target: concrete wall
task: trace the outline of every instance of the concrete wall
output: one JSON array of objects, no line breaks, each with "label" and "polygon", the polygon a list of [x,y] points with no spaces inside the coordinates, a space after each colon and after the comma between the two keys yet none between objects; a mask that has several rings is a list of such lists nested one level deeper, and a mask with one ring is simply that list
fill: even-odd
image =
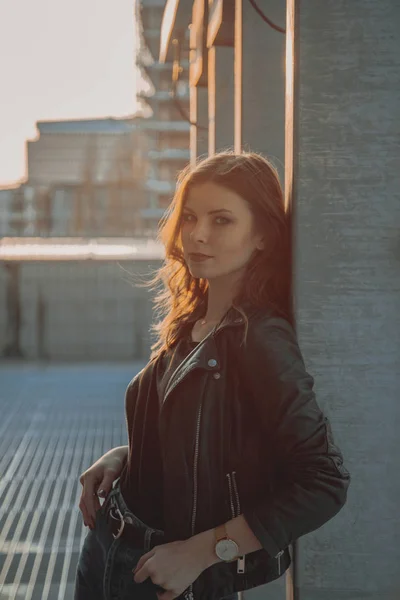
[{"label": "concrete wall", "polygon": [[8,276],[4,268],[0,268],[0,344],[2,349],[5,345],[7,337],[7,301],[6,292],[7,288]]},{"label": "concrete wall", "polygon": [[300,542],[301,598],[306,600],[379,599],[400,598],[400,476],[400,457],[398,435],[400,420],[400,286],[400,178],[399,174],[400,140],[400,4],[392,0],[326,1],[322,12],[319,0],[298,1],[297,54],[298,80],[295,141],[296,170],[296,298],[299,338],[310,372],[315,376],[317,398],[331,420],[335,438],[343,451],[352,479],[347,506],[335,519]]},{"label": "concrete wall", "polygon": [[[149,330],[152,319],[152,296],[148,290],[136,287],[130,282],[132,278],[115,262],[24,262],[20,269],[21,329],[20,345],[23,355],[28,359],[81,360],[114,360],[145,359],[149,357],[151,341]],[[5,299],[6,280],[4,270],[0,268],[0,328],[1,352],[7,343],[6,328],[7,313]],[[160,265],[156,262],[122,262],[122,267],[137,276],[149,278],[149,270],[154,270]]]}]

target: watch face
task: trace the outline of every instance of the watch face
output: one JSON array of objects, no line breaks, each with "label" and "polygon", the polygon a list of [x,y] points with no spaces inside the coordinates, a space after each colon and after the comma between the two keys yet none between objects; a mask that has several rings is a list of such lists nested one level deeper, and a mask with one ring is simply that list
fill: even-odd
[{"label": "watch face", "polygon": [[239,549],[236,543],[232,540],[228,539],[224,539],[217,543],[215,548],[216,554],[221,560],[226,561],[230,561],[235,559],[238,555]]}]

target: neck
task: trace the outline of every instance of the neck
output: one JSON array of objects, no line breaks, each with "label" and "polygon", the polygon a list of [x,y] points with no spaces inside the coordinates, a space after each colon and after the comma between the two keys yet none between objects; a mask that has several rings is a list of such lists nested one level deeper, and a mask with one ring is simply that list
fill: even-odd
[{"label": "neck", "polygon": [[206,322],[215,321],[220,321],[232,305],[233,300],[237,289],[237,281],[233,280],[231,275],[228,279],[223,277],[213,280],[209,280],[207,310],[205,316],[203,317]]}]

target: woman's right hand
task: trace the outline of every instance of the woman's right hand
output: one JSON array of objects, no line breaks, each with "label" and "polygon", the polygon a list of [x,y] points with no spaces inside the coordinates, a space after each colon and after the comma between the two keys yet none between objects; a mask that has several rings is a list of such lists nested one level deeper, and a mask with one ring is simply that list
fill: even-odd
[{"label": "woman's right hand", "polygon": [[93,465],[83,472],[79,479],[82,486],[83,486],[79,503],[79,508],[82,513],[85,526],[89,526],[90,529],[94,528],[96,515],[101,506],[99,500],[99,496],[104,498],[108,494],[112,487],[113,482],[119,477],[123,469],[128,451],[128,446],[114,448],[98,459]]}]

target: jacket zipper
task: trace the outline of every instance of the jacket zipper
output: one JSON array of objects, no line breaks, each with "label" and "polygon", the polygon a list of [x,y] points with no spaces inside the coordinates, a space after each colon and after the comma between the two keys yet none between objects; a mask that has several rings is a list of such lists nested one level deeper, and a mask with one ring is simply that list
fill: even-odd
[{"label": "jacket zipper", "polygon": [[235,516],[239,516],[241,511],[240,507],[240,503],[237,485],[236,480],[236,471],[233,471],[232,473],[233,485],[236,497],[237,509],[237,515]]},{"label": "jacket zipper", "polygon": [[[197,471],[198,463],[199,441],[202,406],[201,402],[199,409],[197,419],[197,424],[194,459],[194,496],[193,501],[192,524],[192,537],[194,534],[196,517],[197,507]],[[176,382],[171,384],[171,382],[181,365],[178,365],[169,380],[164,396],[164,404],[168,396],[184,376],[181,376]],[[193,583],[189,587],[188,591],[183,592],[185,600],[194,600]],[[216,326],[200,343],[202,343],[210,337],[214,337],[217,330]],[[197,346],[187,355],[190,356],[199,348]],[[238,560],[238,570],[239,568],[239,561],[242,560],[244,564],[244,557],[240,557]],[[233,501],[231,501],[232,507],[233,509]],[[244,573],[244,566],[243,571]]]},{"label": "jacket zipper", "polygon": [[[229,488],[230,500],[231,506],[232,518],[239,516],[241,512],[239,495],[236,480],[236,471],[233,471],[232,474],[228,473],[227,475]],[[244,574],[245,570],[245,555],[238,557],[237,564],[237,574]],[[236,513],[235,511],[233,499],[232,486],[234,490],[236,501]]]},{"label": "jacket zipper", "polygon": [[[236,471],[232,471],[232,475],[228,474],[227,475],[229,486],[231,506],[232,514],[233,518],[240,515],[241,510],[240,506],[240,502],[237,484],[236,479]],[[245,573],[245,555],[244,555],[238,559],[238,573]],[[285,551],[283,549],[274,557],[278,559],[278,565],[279,577],[281,574],[281,557]],[[232,477],[234,491],[235,491],[237,511],[237,514],[235,515],[233,500],[232,490],[231,477]]]},{"label": "jacket zipper", "polygon": [[[194,462],[193,477],[194,481],[193,490],[194,488],[193,496],[192,527],[192,536],[194,535],[197,509],[197,473],[198,463],[199,445],[200,427],[201,421],[202,403],[201,403],[198,411],[194,458]],[[178,384],[184,376],[184,374],[179,377],[174,383],[173,379],[181,366],[181,363],[175,370],[170,378],[165,391],[163,404],[165,404],[167,398],[172,391]],[[193,583],[189,587],[188,591],[183,592],[185,600],[194,600]],[[213,337],[215,332],[215,328],[199,343],[203,344],[209,337]],[[199,346],[196,346],[184,360],[186,361],[197,350]]]},{"label": "jacket zipper", "polygon": [[231,508],[231,510],[232,520],[236,516],[234,507],[233,498],[232,487],[231,476],[229,472],[226,476],[228,480],[229,492]]},{"label": "jacket zipper", "polygon": [[[195,448],[194,457],[193,480],[193,501],[192,520],[191,524],[192,530],[192,536],[196,535],[195,534],[195,528],[197,508],[197,503],[198,481],[197,475],[198,465],[199,448],[200,428],[201,420],[202,404],[201,402],[198,412],[197,418],[196,433]],[[189,591],[185,593],[185,600],[194,600],[193,587],[193,582],[189,587]]]}]

